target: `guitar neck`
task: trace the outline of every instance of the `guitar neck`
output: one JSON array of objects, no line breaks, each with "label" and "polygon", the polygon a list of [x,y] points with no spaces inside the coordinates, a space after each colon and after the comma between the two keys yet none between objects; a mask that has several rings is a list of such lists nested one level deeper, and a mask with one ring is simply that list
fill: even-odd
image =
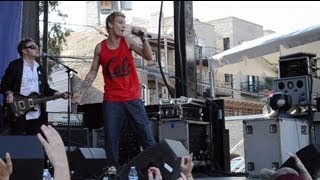
[{"label": "guitar neck", "polygon": [[35,105],[36,104],[38,104],[48,101],[58,99],[63,97],[63,94],[58,94],[60,95],[56,95],[48,97],[39,98],[34,100]]}]

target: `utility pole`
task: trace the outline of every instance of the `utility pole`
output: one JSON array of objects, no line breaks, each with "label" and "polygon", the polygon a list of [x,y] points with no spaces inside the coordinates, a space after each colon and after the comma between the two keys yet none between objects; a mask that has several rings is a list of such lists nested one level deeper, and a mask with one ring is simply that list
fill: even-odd
[{"label": "utility pole", "polygon": [[[43,28],[43,40],[42,49],[43,47],[42,51],[45,53],[49,52],[48,51],[48,1],[44,1],[44,11]],[[47,72],[47,57],[43,57],[43,66],[45,69],[46,74]]]},{"label": "utility pole", "polygon": [[195,34],[193,26],[193,6],[192,1],[174,1],[174,32],[175,48],[176,46],[175,53],[175,59],[176,93],[177,97],[183,96],[187,97],[196,98],[197,94],[197,86],[196,69],[195,54],[194,56],[195,48]]}]

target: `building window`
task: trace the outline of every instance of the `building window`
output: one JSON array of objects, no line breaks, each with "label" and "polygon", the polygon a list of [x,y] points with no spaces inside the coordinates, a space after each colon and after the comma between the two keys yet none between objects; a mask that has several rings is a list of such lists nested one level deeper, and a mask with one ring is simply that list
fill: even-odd
[{"label": "building window", "polygon": [[152,60],[157,62],[157,53],[158,52],[154,51],[152,53]]},{"label": "building window", "polygon": [[[153,51],[152,54],[152,60],[156,61],[157,63],[158,61],[158,52],[157,51]],[[162,61],[160,62],[164,62],[166,60],[165,53],[166,52],[162,51],[161,50],[160,57]]]},{"label": "building window", "polygon": [[147,98],[147,86],[144,84],[140,84],[140,98],[145,104],[145,102]]},{"label": "building window", "polygon": [[134,58],[135,62],[137,68],[143,68],[144,66],[144,60],[141,58]]},{"label": "building window", "polygon": [[225,83],[232,83],[233,75],[231,74],[225,74]]},{"label": "building window", "polygon": [[112,7],[112,1],[103,1],[99,2],[101,3],[101,8],[104,9],[109,9],[109,11]]},{"label": "building window", "polygon": [[112,11],[113,5],[112,6],[112,1],[100,1],[100,13],[103,14],[108,14]]},{"label": "building window", "polygon": [[223,38],[223,50],[227,50],[230,49],[230,38]]},{"label": "building window", "polygon": [[[225,86],[231,89],[233,89],[233,74],[225,74]],[[233,95],[233,90],[232,93]]]},{"label": "building window", "polygon": [[157,104],[158,102],[157,93],[155,89],[149,89],[149,98],[150,104]]},{"label": "building window", "polygon": [[257,76],[249,76],[251,75],[247,76],[247,88],[249,92],[258,92],[259,88],[259,77]]}]

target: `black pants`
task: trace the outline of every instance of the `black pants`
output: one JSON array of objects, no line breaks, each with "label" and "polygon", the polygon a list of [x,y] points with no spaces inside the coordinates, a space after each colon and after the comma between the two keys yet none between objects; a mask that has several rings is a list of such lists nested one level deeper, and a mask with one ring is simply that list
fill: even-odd
[{"label": "black pants", "polygon": [[25,117],[20,117],[22,118],[17,118],[17,120],[15,122],[11,122],[10,127],[10,135],[35,135],[40,132],[40,128],[42,124],[39,118],[38,119],[26,120]]}]

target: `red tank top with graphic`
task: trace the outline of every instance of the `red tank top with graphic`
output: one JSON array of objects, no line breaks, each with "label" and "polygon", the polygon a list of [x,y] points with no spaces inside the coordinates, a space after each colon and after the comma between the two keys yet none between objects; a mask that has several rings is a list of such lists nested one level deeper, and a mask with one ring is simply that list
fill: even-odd
[{"label": "red tank top with graphic", "polygon": [[122,37],[119,44],[118,48],[113,50],[109,49],[107,45],[106,40],[104,40],[100,43],[101,47],[99,62],[102,67],[102,71],[104,79],[104,100],[118,102],[130,101],[131,100],[140,99],[140,86],[133,57],[128,47],[124,37]]}]

